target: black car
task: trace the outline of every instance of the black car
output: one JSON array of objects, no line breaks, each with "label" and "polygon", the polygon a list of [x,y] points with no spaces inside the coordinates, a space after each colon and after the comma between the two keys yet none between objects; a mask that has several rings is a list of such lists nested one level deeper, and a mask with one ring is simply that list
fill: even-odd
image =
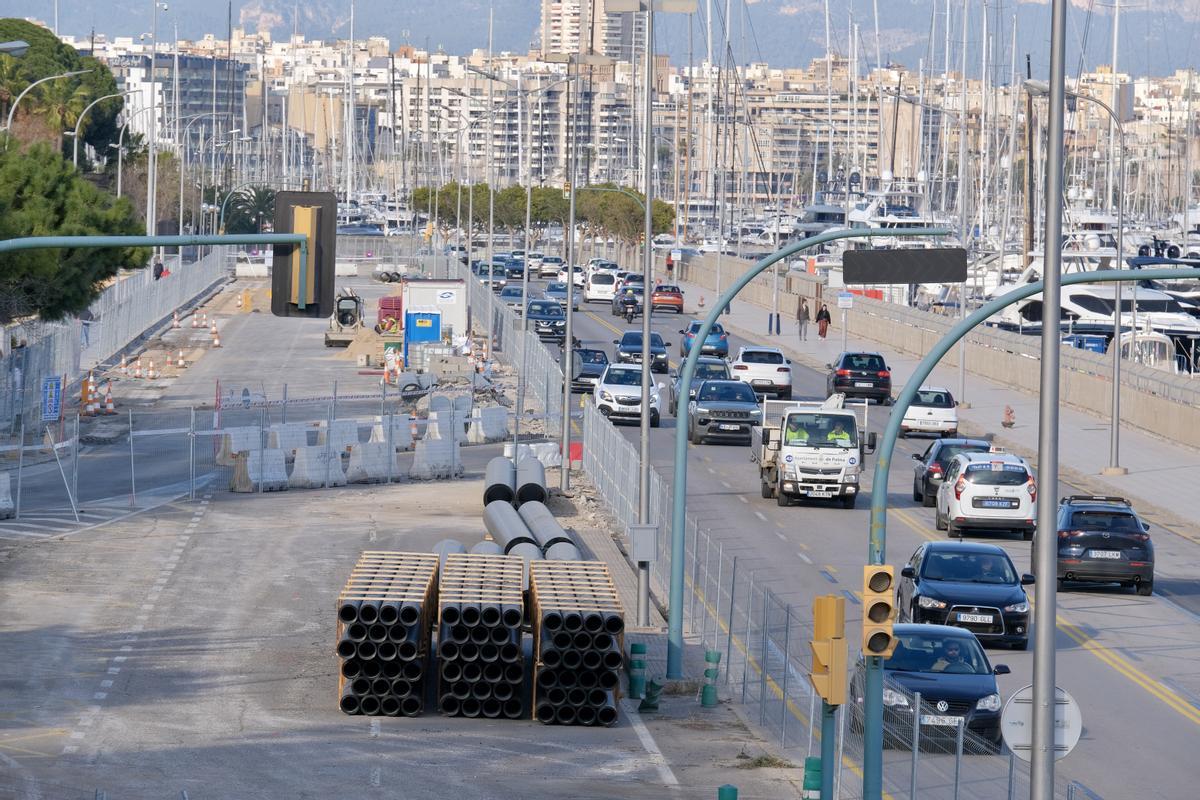
[{"label": "black car", "polygon": [[901,621],[955,626],[971,631],[985,644],[1005,644],[1019,650],[1027,649],[1030,606],[1023,586],[1034,583],[1033,575],[1019,575],[1005,551],[996,545],[955,541],[935,541],[922,544],[903,568],[897,588],[896,607]]},{"label": "black car", "polygon": [[884,405],[890,405],[892,401],[891,394],[892,387],[890,370],[881,354],[868,352],[846,352],[839,355],[835,362],[825,365],[828,369],[826,395],[830,396],[836,393],[842,393],[848,398],[855,397],[875,400]]},{"label": "black car", "polygon": [[[690,399],[695,397],[696,389],[703,380],[711,380],[730,379],[731,376],[728,363],[722,359],[713,357],[702,356],[698,359],[688,393]],[[670,407],[673,414],[682,391],[681,380],[679,374],[673,374],[673,379],[670,385]]]},{"label": "black car", "polygon": [[549,300],[534,300],[527,305],[527,317],[533,330],[542,341],[565,342],[565,329],[566,319],[563,307],[555,301]]},{"label": "black car", "polygon": [[1067,582],[1107,583],[1118,582],[1123,586],[1133,586],[1139,595],[1149,596],[1153,593],[1155,555],[1149,532],[1150,526],[1138,517],[1128,500],[1119,497],[1097,496],[1068,496],[1060,501],[1058,521],[1058,586],[1060,591]]},{"label": "black car", "polygon": [[[617,347],[618,363],[641,363],[643,345],[641,331],[630,331],[625,332],[620,340],[612,340]],[[660,334],[652,331],[650,341],[651,371],[665,373],[668,369],[668,359],[667,348],[669,344],[664,342]]]},{"label": "black car", "polygon": [[[915,693],[921,693],[921,742],[942,740],[951,743],[955,740],[960,721],[965,724],[966,731],[983,740],[985,749],[998,751],[1001,743],[1000,723],[1003,702],[994,676],[1009,674],[1009,668],[1002,664],[992,666],[978,640],[972,633],[955,627],[927,624],[895,624],[894,633],[898,643],[891,657],[884,661],[884,744],[911,747]],[[861,731],[866,664],[860,657],[851,678],[849,700],[858,707],[858,713],[851,713],[851,726]]]},{"label": "black car", "polygon": [[934,441],[923,454],[913,454],[914,468],[913,501],[922,502],[925,507],[935,506],[937,492],[949,462],[960,453],[977,452],[986,453],[992,448],[988,441],[976,439],[956,438]]},{"label": "black car", "polygon": [[608,355],[604,350],[583,348],[576,348],[574,352],[579,360],[579,373],[572,378],[572,392],[591,392],[602,374],[609,363]]}]

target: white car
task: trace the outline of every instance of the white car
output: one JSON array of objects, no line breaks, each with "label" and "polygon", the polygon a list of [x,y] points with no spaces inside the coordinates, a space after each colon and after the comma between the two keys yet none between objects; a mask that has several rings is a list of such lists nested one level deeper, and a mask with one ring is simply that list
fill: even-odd
[{"label": "white car", "polygon": [[587,280],[584,287],[584,302],[607,302],[611,303],[615,295],[615,289],[616,279],[613,273],[606,271],[595,271]]},{"label": "white car", "polygon": [[958,431],[958,420],[955,401],[950,391],[946,388],[933,386],[921,386],[911,405],[905,412],[901,422],[900,436],[904,437],[912,433],[931,433],[938,436],[949,437],[956,436]]},{"label": "white car", "polygon": [[525,260],[531,275],[536,274],[540,275],[543,260],[545,257],[543,253],[537,252],[529,252]]},{"label": "white car", "polygon": [[1025,540],[1032,539],[1037,519],[1036,502],[1037,492],[1035,478],[1029,466],[1022,458],[1008,453],[994,451],[985,453],[959,453],[949,462],[936,498],[935,524],[938,530],[946,530],[950,538],[961,538],[964,528],[1006,529],[1021,533]]},{"label": "white car", "polygon": [[577,265],[569,269],[564,264],[559,270],[556,276],[556,281],[565,282],[569,279],[573,280],[575,286],[582,288],[584,286],[585,274],[583,269]]},{"label": "white car", "polygon": [[563,259],[558,256],[543,256],[538,268],[538,273],[539,277],[556,277],[563,266]]},{"label": "white car", "polygon": [[730,361],[731,373],[734,379],[750,384],[756,393],[763,395],[771,394],[782,400],[790,400],[792,395],[792,380],[791,363],[778,347],[758,346],[744,346],[739,349],[737,356]]},{"label": "white car", "polygon": [[[610,364],[595,385],[593,392],[594,404],[601,414],[612,419],[641,420],[641,395],[642,367],[636,364]],[[652,382],[650,388],[650,427],[659,427],[661,402],[660,395],[663,384]]]}]

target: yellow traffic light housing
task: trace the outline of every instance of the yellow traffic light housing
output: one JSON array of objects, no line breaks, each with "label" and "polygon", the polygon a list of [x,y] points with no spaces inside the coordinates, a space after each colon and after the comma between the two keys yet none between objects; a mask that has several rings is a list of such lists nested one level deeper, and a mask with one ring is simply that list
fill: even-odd
[{"label": "yellow traffic light housing", "polygon": [[272,313],[277,316],[326,317],[334,312],[337,202],[333,193],[281,191],[276,194],[273,230],[277,233],[293,233],[303,235],[306,241],[303,249],[298,245],[275,245],[273,249],[271,305]]},{"label": "yellow traffic light housing", "polygon": [[893,626],[895,615],[894,591],[895,587],[894,570],[890,565],[866,565],[864,569],[863,602],[862,649],[864,656],[890,657],[896,646],[896,641]]},{"label": "yellow traffic light housing", "polygon": [[812,666],[810,672],[810,680],[817,694],[830,706],[845,705],[847,693],[847,646],[844,636],[845,599],[834,595],[816,596],[813,605],[814,635],[810,644],[812,655]]}]

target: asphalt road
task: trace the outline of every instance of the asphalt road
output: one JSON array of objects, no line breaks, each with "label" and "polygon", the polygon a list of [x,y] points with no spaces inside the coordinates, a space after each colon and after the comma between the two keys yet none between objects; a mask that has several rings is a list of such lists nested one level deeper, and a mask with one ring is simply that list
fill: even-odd
[{"label": "asphalt road", "polygon": [[[1072,693],[1083,709],[1084,735],[1076,751],[1060,764],[1060,772],[1107,798],[1132,797],[1152,786],[1150,796],[1169,798],[1194,796],[1195,754],[1200,751],[1200,603],[1200,540],[1194,531],[1168,531],[1156,526],[1153,532],[1157,559],[1156,595],[1144,598],[1120,589],[1080,589],[1058,594],[1058,684]],[[757,472],[744,445],[689,445],[688,512],[706,525],[786,602],[807,609],[814,595],[841,591],[851,598],[847,616],[857,617],[862,565],[866,562],[869,513],[864,502],[858,510],[844,510],[819,501],[783,509],[760,496]],[[931,440],[914,438],[899,441],[889,481],[888,561],[899,569],[921,542],[945,537],[933,527],[933,511],[912,500],[911,454],[923,451]],[[628,327],[641,328],[640,318],[631,326],[610,314],[607,304],[582,304],[574,325],[585,346],[604,347],[613,356],[612,340]],[[1013,674],[998,679],[1004,696],[1031,682],[1033,653],[991,650],[992,662],[1009,664]],[[652,431],[652,461],[666,479],[671,477],[675,421],[664,413],[662,428]],[[796,362],[793,367],[795,397],[824,398],[825,376]],[[969,538],[996,542],[1006,549],[1020,571],[1029,571],[1030,545],[1016,536],[982,534]],[[692,316],[654,316],[652,325],[669,343],[673,370],[678,364],[679,331]],[[890,408],[870,406],[870,429],[881,432]],[[744,343],[770,344],[767,336],[753,343],[731,335],[731,352]],[[638,439],[637,425],[620,426],[631,442]],[[1060,483],[1061,494],[1083,493],[1083,489]],[[870,492],[871,474],[866,472],[864,491]],[[857,650],[857,631],[848,634]]]}]

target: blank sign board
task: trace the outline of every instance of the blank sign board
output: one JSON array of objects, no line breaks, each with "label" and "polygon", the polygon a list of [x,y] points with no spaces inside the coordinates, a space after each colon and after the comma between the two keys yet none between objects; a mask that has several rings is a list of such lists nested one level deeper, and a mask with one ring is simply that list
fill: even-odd
[{"label": "blank sign board", "polygon": [[956,283],[965,282],[967,274],[966,254],[963,248],[941,248],[933,249],[851,250],[843,254],[843,282],[847,284],[906,284],[929,283]]}]

